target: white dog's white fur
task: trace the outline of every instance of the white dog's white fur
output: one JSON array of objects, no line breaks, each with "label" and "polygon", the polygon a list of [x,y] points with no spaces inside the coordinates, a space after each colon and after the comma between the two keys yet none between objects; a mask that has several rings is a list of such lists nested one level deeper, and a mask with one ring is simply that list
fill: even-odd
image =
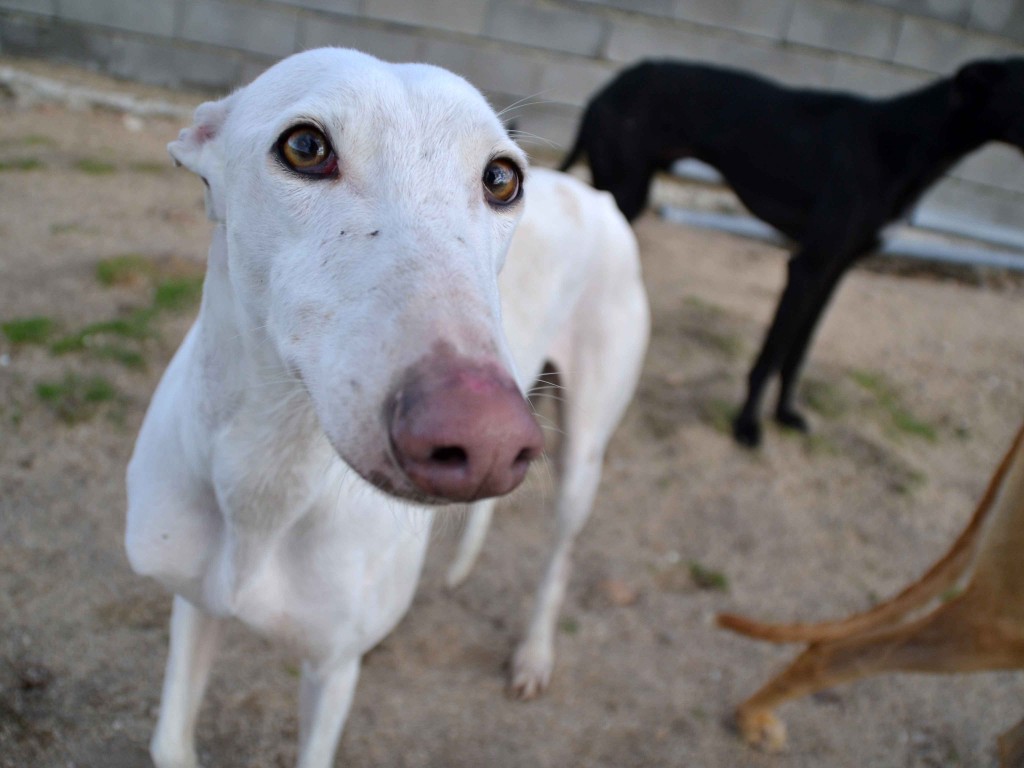
[{"label": "white dog's white fur", "polygon": [[[175,159],[205,179],[209,214],[215,223],[200,314],[156,390],[128,468],[127,553],[135,571],[155,578],[174,592],[170,648],[152,755],[158,768],[195,767],[194,725],[222,623],[233,616],[302,656],[299,766],[329,767],[354,692],[361,656],[391,630],[409,607],[428,541],[432,508],[405,500],[425,498],[394,457],[385,414],[399,377],[432,349],[513,373],[523,390],[551,360],[567,385],[559,499],[559,542],[536,617],[516,663],[523,693],[541,688],[550,674],[552,624],[564,589],[569,546],[591,506],[606,443],[633,392],[647,341],[648,317],[633,235],[608,197],[558,173],[533,170],[525,180],[526,215],[498,287],[498,278],[522,205],[494,206],[483,196],[481,173],[496,156],[525,169],[525,159],[477,91],[460,78],[432,66],[387,64],[352,50],[322,49],[291,56],[227,98],[198,108],[194,125],[168,146]],[[302,179],[273,157],[278,138],[296,123],[314,123],[330,138],[341,169],[337,179]],[[480,502],[453,579],[464,577],[479,545],[491,502]]]}]

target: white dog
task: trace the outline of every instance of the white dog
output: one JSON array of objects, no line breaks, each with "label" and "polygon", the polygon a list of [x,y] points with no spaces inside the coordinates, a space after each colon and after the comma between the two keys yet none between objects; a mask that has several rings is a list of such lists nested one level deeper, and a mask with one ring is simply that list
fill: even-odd
[{"label": "white dog", "polygon": [[[632,235],[608,198],[554,172],[532,172],[524,185],[525,158],[479,93],[458,76],[428,65],[390,65],[351,50],[323,49],[294,55],[224,100],[199,106],[194,124],[168,146],[173,157],[205,180],[209,216],[216,222],[199,317],[163,377],[144,421],[128,471],[127,551],[133,568],[176,592],[162,702],[150,753],[159,768],[195,766],[194,723],[224,617],[236,617],[302,656],[299,766],[329,767],[355,688],[361,656],[393,628],[410,604],[427,546],[432,504],[491,498],[514,489],[544,445],[522,391],[552,359],[568,386],[560,514],[569,537],[589,510],[604,447],[634,389],[647,337],[647,309]],[[498,277],[518,218],[527,205],[529,225],[509,257],[499,302]]]}]

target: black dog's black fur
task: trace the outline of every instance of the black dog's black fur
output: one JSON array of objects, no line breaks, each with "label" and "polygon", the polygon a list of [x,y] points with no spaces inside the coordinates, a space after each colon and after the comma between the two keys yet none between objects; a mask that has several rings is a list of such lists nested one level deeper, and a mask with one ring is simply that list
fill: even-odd
[{"label": "black dog's black fur", "polygon": [[588,157],[595,187],[612,192],[622,212],[631,220],[643,211],[653,175],[681,158],[694,157],[716,167],[749,210],[793,240],[798,246],[789,263],[787,283],[760,352],[749,374],[747,398],[732,427],[737,441],[752,447],[760,442],[759,410],[764,387],[772,376],[780,373],[781,385],[775,418],[784,425],[806,431],[806,422],[793,406],[795,383],[814,329],[841,276],[855,260],[875,248],[881,228],[905,212],[934,181],[962,157],[989,141],[1002,141],[1024,149],[1024,59],[978,61],[964,66],[953,76],[896,98],[873,100],[841,93],[787,88],[736,70],[670,61],[649,61],[626,70],[589,101],[573,148],[561,166],[566,171],[584,152]]}]

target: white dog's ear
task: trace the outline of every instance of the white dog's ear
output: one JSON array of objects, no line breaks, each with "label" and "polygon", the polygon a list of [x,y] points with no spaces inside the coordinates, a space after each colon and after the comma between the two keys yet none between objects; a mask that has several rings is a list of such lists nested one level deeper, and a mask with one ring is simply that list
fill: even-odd
[{"label": "white dog's ear", "polygon": [[224,192],[223,183],[224,159],[221,132],[235,98],[233,94],[219,101],[202,103],[195,111],[193,125],[182,130],[177,139],[168,144],[168,151],[177,165],[182,165],[202,178],[206,186],[206,206],[208,218],[215,221],[224,219]]}]

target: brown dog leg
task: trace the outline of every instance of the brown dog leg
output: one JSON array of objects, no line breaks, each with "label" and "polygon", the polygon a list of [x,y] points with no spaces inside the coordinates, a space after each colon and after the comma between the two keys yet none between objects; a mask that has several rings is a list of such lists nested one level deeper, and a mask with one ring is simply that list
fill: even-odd
[{"label": "brown dog leg", "polygon": [[[1024,550],[1024,426],[995,473],[970,523],[948,552],[919,580],[888,602],[869,611],[839,621],[816,624],[769,625],[732,615],[719,616],[719,625],[750,636],[777,642],[805,641],[811,644],[788,666],[736,710],[740,729],[748,743],[772,751],[785,745],[785,729],[772,710],[786,700],[870,675],[894,671],[942,673],[1024,668],[1024,561],[1019,554]],[[999,741],[1004,767],[1024,768],[1024,721]],[[918,619],[907,621],[906,617],[953,584],[968,570],[972,571],[964,593]]]},{"label": "brown dog leg", "polygon": [[785,669],[738,708],[737,719],[743,737],[754,746],[770,751],[781,749],[785,742],[785,727],[773,713],[775,707],[787,700],[870,675],[896,671],[941,673],[1020,668],[1024,663],[1024,634],[1019,627],[999,621],[998,613],[1002,595],[974,584],[961,595],[923,618],[901,626],[812,644]]},{"label": "brown dog leg", "polygon": [[998,744],[1000,763],[1000,768],[1024,768],[1024,720],[1021,720],[1018,724],[999,737]]}]

